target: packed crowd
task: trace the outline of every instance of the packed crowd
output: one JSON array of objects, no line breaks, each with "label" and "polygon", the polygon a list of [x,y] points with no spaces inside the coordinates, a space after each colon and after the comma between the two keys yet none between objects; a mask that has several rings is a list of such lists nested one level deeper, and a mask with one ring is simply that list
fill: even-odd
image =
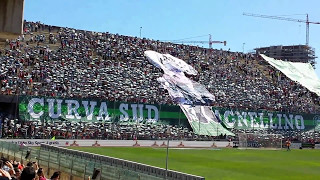
[{"label": "packed crowd", "polygon": [[13,40],[7,40],[5,48],[0,50],[0,60],[1,64],[0,71],[0,94],[36,95],[72,97],[90,97],[103,98],[114,101],[144,102],[149,103],[172,104],[171,98],[165,90],[160,87],[156,79],[162,75],[161,71],[149,63],[144,56],[144,50],[152,50],[162,53],[168,53],[174,56],[185,60],[200,73],[196,76],[191,78],[205,85],[208,90],[216,96],[216,102],[211,105],[243,109],[262,109],[280,111],[315,113],[320,112],[319,105],[319,97],[297,83],[290,80],[277,70],[267,65],[260,65],[264,62],[258,57],[248,54],[203,48],[194,46],[175,44],[147,39],[108,33],[101,33],[49,26],[38,22],[24,22],[24,34]]},{"label": "packed crowd", "polygon": [[319,98],[316,94],[312,93],[304,87],[294,82],[287,78],[278,71],[270,66],[267,67],[268,72],[263,72],[259,67],[258,69],[256,60],[245,59],[244,61],[240,61],[238,57],[234,60],[232,56],[221,61],[211,61],[201,66],[203,70],[200,77],[200,83],[206,85],[209,91],[215,94],[216,100],[216,105],[222,107],[228,107],[236,109],[263,109],[272,111],[291,112],[305,112],[312,113],[319,112]]},{"label": "packed crowd", "polygon": [[54,137],[58,139],[102,139],[106,140],[110,139],[119,140],[133,140],[137,139],[142,140],[158,140],[167,139],[168,135],[174,140],[210,140],[214,137],[204,136],[198,136],[196,135],[186,127],[166,125],[162,124],[122,123],[109,123],[93,122],[95,123],[81,122],[58,121],[52,122],[42,123],[38,121],[34,121],[22,122],[17,120],[11,120],[8,118],[4,118],[3,122],[2,135],[3,138],[42,139],[50,139]]},{"label": "packed crowd", "polygon": [[249,133],[260,134],[274,134],[281,135],[283,140],[290,138],[292,142],[300,142],[312,144],[313,143],[320,143],[320,132],[312,130],[308,131],[292,130],[259,129],[234,129],[230,130],[237,136],[227,136],[222,134],[211,136],[199,136],[193,133],[189,128],[176,125],[176,126],[160,124],[128,123],[121,122],[115,123],[89,122],[79,122],[59,121],[43,123],[38,121],[31,121],[25,122],[14,119],[4,118],[3,121],[2,134],[2,138],[38,139],[50,139],[54,137],[57,139],[90,139],[113,140],[165,140],[169,137],[173,140],[198,140],[202,141],[221,140],[227,140],[231,139],[237,142],[238,138],[238,134],[244,133],[251,134]]},{"label": "packed crowd", "polygon": [[[47,180],[43,168],[39,167],[37,163],[38,162],[29,162],[25,165],[22,163],[18,161],[9,160],[3,157],[1,157],[0,164],[0,180]],[[61,172],[59,171],[55,171],[50,178],[50,180],[56,180],[60,179]]]}]

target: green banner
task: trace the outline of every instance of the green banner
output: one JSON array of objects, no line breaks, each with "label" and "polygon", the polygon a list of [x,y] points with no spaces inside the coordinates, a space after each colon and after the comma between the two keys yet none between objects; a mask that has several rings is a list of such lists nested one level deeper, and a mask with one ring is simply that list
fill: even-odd
[{"label": "green banner", "polygon": [[90,98],[85,99],[52,97],[30,96],[19,96],[19,117],[23,120],[39,120],[43,121],[66,120],[72,121],[93,122],[99,121],[104,122],[112,122],[119,121],[125,123],[135,123],[138,121],[142,123],[160,123],[184,126],[189,124],[185,116],[178,106],[151,104],[144,104],[121,102],[114,102],[101,99],[96,99]]},{"label": "green banner", "polygon": [[216,115],[221,120],[223,124],[226,128],[247,129],[267,129],[290,130],[294,129],[307,130],[319,130],[320,122],[320,114],[291,113],[278,112],[270,111],[266,111],[262,110],[256,111],[233,109],[220,108],[212,107],[212,109]]},{"label": "green banner", "polygon": [[[19,96],[19,116],[21,120],[38,120],[45,121],[64,120],[88,122],[100,121],[105,122],[112,122],[135,123],[138,121],[142,123],[158,123],[182,126],[189,126],[188,120],[179,106],[154,104],[144,104],[121,102],[111,102],[106,100],[100,99],[84,98],[86,99],[52,97],[32,96]],[[294,129],[320,131],[320,114],[288,113],[265,111],[262,110],[258,111],[242,110],[212,107],[212,111],[218,118],[224,128],[251,129],[270,129],[289,130]],[[190,126],[196,131],[210,131],[212,135],[224,133],[223,129],[220,125],[218,126],[214,123],[210,123],[210,128],[199,123],[195,117]]]}]

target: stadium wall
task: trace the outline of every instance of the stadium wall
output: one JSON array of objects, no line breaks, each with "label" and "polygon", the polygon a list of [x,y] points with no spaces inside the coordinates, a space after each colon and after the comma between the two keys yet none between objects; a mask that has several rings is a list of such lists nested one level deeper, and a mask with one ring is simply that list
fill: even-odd
[{"label": "stadium wall", "polygon": [[23,30],[23,18],[24,4],[24,0],[0,0],[0,32],[5,32],[17,34],[22,34]]}]

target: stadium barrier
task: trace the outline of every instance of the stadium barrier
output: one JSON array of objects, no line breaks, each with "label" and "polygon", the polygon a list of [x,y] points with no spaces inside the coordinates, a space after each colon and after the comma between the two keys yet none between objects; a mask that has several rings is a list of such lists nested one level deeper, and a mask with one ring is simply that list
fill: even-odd
[{"label": "stadium barrier", "polygon": [[197,176],[171,170],[166,171],[165,169],[121,159],[84,152],[43,144],[42,143],[40,149],[25,146],[3,141],[0,141],[1,155],[5,157],[23,162],[36,161],[46,171],[48,176],[52,174],[53,172],[58,170],[62,172],[62,179],[71,179],[75,180],[80,179],[86,179],[90,176],[92,176],[95,169],[100,169],[100,174],[98,179],[103,180],[118,180],[122,179],[139,180],[158,180],[162,179],[175,180],[204,180],[204,177]]},{"label": "stadium barrier", "polygon": [[[46,139],[3,139],[3,141],[11,142],[19,145],[24,144],[27,146],[39,146],[43,143],[45,144],[63,147],[71,146],[96,147],[100,144],[100,147],[106,146],[113,147],[111,146],[118,147],[133,147],[137,143],[142,147],[166,147],[166,140],[137,140],[139,141],[131,140],[100,140],[88,139],[84,140],[76,139],[58,139],[54,140]],[[189,141],[171,140],[169,146],[172,148],[211,148],[214,142],[217,148],[222,148],[228,146],[229,142],[227,141]]]}]

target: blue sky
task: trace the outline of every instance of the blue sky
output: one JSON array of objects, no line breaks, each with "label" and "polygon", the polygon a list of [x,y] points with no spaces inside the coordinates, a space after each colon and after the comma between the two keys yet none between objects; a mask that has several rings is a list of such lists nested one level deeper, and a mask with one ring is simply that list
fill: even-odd
[{"label": "blue sky", "polygon": [[[227,47],[220,44],[214,44],[213,47],[219,49],[230,49],[232,51],[242,51],[244,46],[245,53],[257,47],[276,45],[282,45],[305,44],[305,24],[293,22],[243,16],[243,12],[268,15],[292,15],[287,17],[299,19],[305,19],[305,15],[293,15],[295,14],[309,14],[309,21],[320,22],[320,1],[316,0],[227,0],[220,1],[216,0],[89,0],[57,0],[53,1],[45,0],[25,0],[25,6],[24,19],[31,21],[40,21],[46,24],[103,32],[108,32],[139,37],[141,27],[141,33],[142,37],[159,40],[175,40],[204,35],[212,34],[213,40],[227,41]],[[320,57],[320,25],[310,25],[310,45],[316,49],[316,55]],[[188,40],[208,40],[208,36],[198,37]],[[320,61],[316,67],[316,72],[320,78]],[[207,44],[195,44],[197,45],[207,47]]]}]

